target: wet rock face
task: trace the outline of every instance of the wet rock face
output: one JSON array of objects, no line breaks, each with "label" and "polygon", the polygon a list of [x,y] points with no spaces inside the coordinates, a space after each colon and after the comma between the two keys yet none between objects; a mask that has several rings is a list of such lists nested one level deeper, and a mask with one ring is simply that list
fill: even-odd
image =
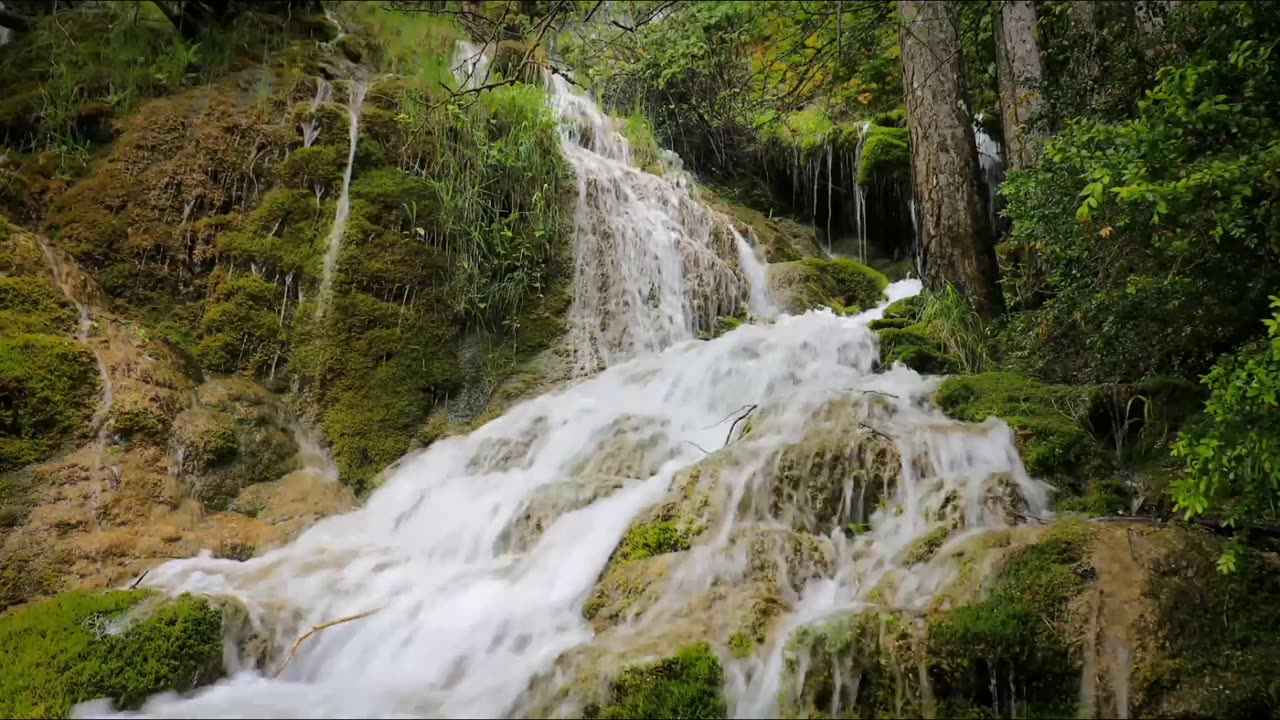
[{"label": "wet rock face", "polygon": [[284,424],[282,411],[268,393],[249,381],[230,379],[210,382],[197,389],[195,406],[179,414],[174,422],[171,443],[171,454],[186,495],[195,499],[209,510],[224,510],[241,490],[254,483],[278,479],[290,469],[290,462],[298,450],[297,444]]}]

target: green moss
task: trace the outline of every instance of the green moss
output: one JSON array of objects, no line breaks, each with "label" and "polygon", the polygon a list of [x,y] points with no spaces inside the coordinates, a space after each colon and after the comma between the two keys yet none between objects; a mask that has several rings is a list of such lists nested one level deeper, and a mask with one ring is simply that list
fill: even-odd
[{"label": "green moss", "polygon": [[633,114],[625,119],[622,125],[622,131],[628,140],[630,145],[632,164],[648,172],[658,172],[660,168],[660,148],[657,142],[651,123],[641,115]]},{"label": "green moss", "polygon": [[0,715],[11,717],[66,717],[74,704],[98,698],[111,698],[122,708],[137,708],[151,694],[171,690],[182,691],[214,680],[222,674],[222,616],[206,599],[187,595],[161,602],[138,617],[128,611],[144,609],[139,605],[150,595],[142,591],[118,591],[101,594],[71,592],[0,618]]},{"label": "green moss", "polygon": [[1274,717],[1280,709],[1277,681],[1280,676],[1280,648],[1275,639],[1280,623],[1280,575],[1272,558],[1252,552],[1243,553],[1235,573],[1226,576],[1218,572],[1215,564],[1222,551],[1222,541],[1206,533],[1181,533],[1179,542],[1169,544],[1152,564],[1142,592],[1154,605],[1151,639],[1135,660],[1131,683],[1131,715],[1135,717]]},{"label": "green moss", "polygon": [[851,259],[834,259],[807,258],[799,261],[771,265],[771,284],[786,311],[794,314],[816,307],[830,307],[839,312],[849,312],[870,308],[881,300],[889,281],[882,274]]},{"label": "green moss", "polygon": [[706,643],[684,647],[676,655],[650,663],[626,668],[611,685],[608,702],[602,707],[587,707],[586,716],[614,720],[649,718],[712,719],[727,717],[727,707],[723,694],[724,675],[719,660]]},{"label": "green moss", "polygon": [[937,551],[950,537],[951,531],[950,527],[940,526],[932,529],[913,543],[907,550],[904,556],[903,564],[910,565],[927,562],[935,555]]},{"label": "green moss", "polygon": [[74,310],[67,306],[67,302],[56,287],[51,282],[29,277],[0,277],[0,334],[42,333],[55,334],[69,333],[74,329],[76,317]]},{"label": "green moss", "polygon": [[925,326],[919,323],[900,328],[891,327],[880,330],[880,365],[889,367],[895,362],[901,362],[920,373],[933,374],[949,374],[960,370],[960,361],[946,352],[940,343],[931,336]]},{"label": "green moss", "polygon": [[347,151],[331,145],[315,145],[308,148],[299,148],[291,152],[283,161],[276,165],[273,171],[278,181],[284,188],[295,190],[323,191],[327,194],[335,192],[341,183],[347,155]]},{"label": "green moss", "polygon": [[872,125],[865,139],[858,181],[862,186],[869,186],[879,182],[909,183],[910,178],[910,153],[908,131],[903,128],[892,128]]},{"label": "green moss", "polygon": [[1084,425],[1094,400],[1094,389],[1088,386],[1070,386],[1048,385],[1022,375],[1002,371],[949,378],[939,387],[935,400],[948,415],[964,421],[980,422],[991,416],[1003,419],[1014,432],[1023,461],[1031,474],[1038,477],[1078,476],[1098,458],[1101,450]]},{"label": "green moss", "polygon": [[285,348],[278,308],[284,290],[255,276],[245,276],[220,284],[201,323],[201,336],[196,355],[207,369],[227,373],[246,371],[252,374],[263,375],[276,363]]},{"label": "green moss", "polygon": [[926,301],[925,295],[916,295],[890,303],[882,313],[882,318],[886,320],[909,320],[913,323],[919,320]]},{"label": "green moss", "polygon": [[1091,516],[1112,516],[1129,514],[1133,494],[1124,482],[1116,479],[1096,479],[1088,482],[1082,495],[1068,495],[1059,499],[1055,504],[1058,511],[1086,513]]},{"label": "green moss", "polygon": [[786,718],[843,717],[864,718],[887,717],[923,717],[924,703],[915,654],[917,624],[911,617],[895,612],[851,611],[802,627],[790,636],[783,653],[783,674],[779,697],[779,714]]},{"label": "green moss", "polygon": [[0,335],[0,470],[12,469],[47,457],[71,434],[81,428],[91,415],[99,384],[98,371],[92,352],[74,340],[47,335],[21,334],[12,336]]},{"label": "green moss", "polygon": [[888,329],[902,329],[915,324],[914,321],[906,318],[894,318],[890,319],[882,318],[871,321],[868,326],[870,330],[877,331]]},{"label": "green moss", "polygon": [[1088,562],[1092,530],[1082,520],[1054,524],[1036,544],[1014,549],[1003,561],[992,582],[988,597],[980,602],[936,613],[930,620],[927,633],[927,652],[931,677],[939,704],[960,712],[968,708],[1037,707],[1043,712],[1075,714],[1082,660],[1077,637],[1073,632],[1072,601],[1083,591],[1094,572]]},{"label": "green moss", "polygon": [[617,562],[628,562],[658,555],[686,550],[691,547],[692,538],[700,533],[700,529],[688,530],[676,521],[662,521],[646,524],[636,524],[631,527],[621,541],[615,556]]},{"label": "green moss", "polygon": [[111,409],[111,427],[114,434],[132,443],[147,443],[155,445],[163,445],[166,439],[172,418],[158,408],[146,405],[128,405],[118,404]]},{"label": "green moss", "polygon": [[729,639],[729,643],[730,650],[734,657],[741,658],[749,657],[757,646],[757,640],[751,634],[740,630],[732,634]]}]

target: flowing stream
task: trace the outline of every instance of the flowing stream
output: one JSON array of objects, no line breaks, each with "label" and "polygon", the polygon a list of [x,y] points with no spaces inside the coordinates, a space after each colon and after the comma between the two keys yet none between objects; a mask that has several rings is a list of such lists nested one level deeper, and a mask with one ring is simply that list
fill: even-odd
[{"label": "flowing stream", "polygon": [[[993,420],[976,426],[950,420],[927,403],[937,381],[902,367],[878,368],[878,338],[868,327],[885,305],[849,318],[826,310],[777,316],[758,251],[721,215],[696,199],[686,176],[674,169],[660,177],[631,168],[627,141],[594,102],[553,77],[549,101],[563,128],[562,150],[577,174],[576,263],[570,330],[582,379],[562,390],[524,402],[466,436],[448,437],[400,463],[362,508],[322,520],[289,545],[243,562],[204,555],[161,565],[145,576],[144,587],[225,597],[246,609],[252,641],[227,645],[229,678],[186,697],[158,695],[133,717],[497,717],[528,712],[531,687],[571,683],[550,673],[560,658],[603,641],[584,618],[583,607],[630,523],[675,490],[675,480],[700,462],[716,460],[716,519],[687,552],[676,553],[664,595],[649,611],[628,621],[618,635],[679,630],[684,603],[713,587],[741,581],[747,533],[758,527],[786,529],[788,519],[803,515],[836,562],[789,599],[781,624],[754,658],[725,660],[730,711],[741,717],[768,717],[776,711],[787,631],[838,611],[866,607],[871,590],[892,579],[892,601],[919,607],[956,572],[947,563],[912,566],[901,560],[902,550],[948,518],[970,534],[1004,524],[1002,509],[1016,497],[1033,515],[1045,512],[1045,487],[1025,475],[1007,426]],[[823,424],[823,412],[835,400],[849,403],[859,419],[846,437],[849,449],[886,437],[902,458],[900,477],[854,539],[791,504],[772,510],[753,502],[771,459]],[[773,321],[747,324],[707,341],[695,339],[720,317],[744,311]],[[885,303],[920,291],[918,280],[891,284]],[[76,708],[80,716],[110,715],[110,708],[97,701]],[[756,411],[749,434],[737,420],[746,406]],[[360,94],[352,87],[352,154]],[[861,503],[849,489],[844,504]]]}]

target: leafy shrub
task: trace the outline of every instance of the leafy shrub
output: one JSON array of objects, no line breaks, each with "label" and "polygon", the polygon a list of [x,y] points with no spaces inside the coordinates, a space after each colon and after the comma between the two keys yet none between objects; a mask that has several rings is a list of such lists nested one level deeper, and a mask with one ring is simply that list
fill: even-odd
[{"label": "leafy shrub", "polygon": [[727,708],[723,694],[724,675],[718,659],[705,643],[686,647],[673,656],[650,663],[626,668],[612,685],[609,703],[602,707],[587,708],[588,717],[610,718],[617,720],[632,718],[656,718],[709,719],[727,717]]},{"label": "leafy shrub", "polygon": [[1089,381],[1134,381],[1151,375],[1192,376],[1205,371],[1216,356],[1246,339],[1266,307],[1267,289],[1280,280],[1280,217],[1276,211],[1279,188],[1273,169],[1280,160],[1280,100],[1274,92],[1277,70],[1270,46],[1280,14],[1236,4],[1203,4],[1185,8],[1205,24],[1234,23],[1241,33],[1234,42],[1206,42],[1201,52],[1184,64],[1163,68],[1132,120],[1109,123],[1088,119],[1074,120],[1048,144],[1038,167],[1012,176],[1002,187],[1014,228],[1003,250],[1010,306],[1017,311],[1000,336],[1010,357],[1049,377]]},{"label": "leafy shrub", "polygon": [[[1207,422],[1199,423],[1182,435],[1172,451],[1186,462],[1186,474],[1171,486],[1177,506],[1188,518],[1211,512],[1220,514],[1227,525],[1241,525],[1255,522],[1270,523],[1276,518],[1280,492],[1276,479],[1280,472],[1280,317],[1280,312],[1265,322],[1270,336],[1220,361],[1203,379],[1211,394],[1205,405]],[[1234,555],[1229,553],[1224,560],[1224,568],[1232,567]],[[1280,309],[1280,298],[1272,298],[1273,307]]]}]

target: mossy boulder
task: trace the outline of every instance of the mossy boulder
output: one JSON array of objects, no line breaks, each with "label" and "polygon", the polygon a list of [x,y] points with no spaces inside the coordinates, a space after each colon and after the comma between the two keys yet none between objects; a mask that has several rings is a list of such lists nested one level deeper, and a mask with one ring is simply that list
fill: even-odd
[{"label": "mossy boulder", "polygon": [[287,472],[297,451],[297,444],[287,427],[281,408],[264,389],[245,379],[234,378],[206,383],[197,389],[196,406],[179,414],[173,423],[172,452],[177,461],[177,471],[185,492],[211,510],[225,510],[238,493],[250,484],[277,479]]},{"label": "mossy boulder", "polygon": [[731,201],[722,193],[718,193],[702,187],[702,197],[715,209],[729,216],[737,230],[761,248],[767,261],[771,263],[784,263],[818,255],[821,251],[817,243],[813,226],[795,221],[790,218],[768,215],[754,208]]},{"label": "mossy boulder", "polygon": [[795,314],[817,307],[829,307],[841,313],[849,313],[871,308],[881,300],[889,281],[883,275],[851,259],[828,260],[815,258],[808,258],[800,261],[776,263],[769,266],[770,287],[784,311]]},{"label": "mossy boulder", "polygon": [[864,141],[858,180],[859,184],[865,187],[878,183],[896,183],[906,186],[910,181],[910,151],[908,131],[904,128],[887,127],[872,124]]},{"label": "mossy boulder", "polygon": [[116,591],[99,594],[72,592],[10,613],[0,619],[0,715],[7,717],[63,718],[76,703],[107,697],[122,709],[136,709],[152,694],[165,691],[184,691],[213,681],[222,675],[222,612],[203,598],[188,595],[164,600],[144,591]]},{"label": "mossy boulder", "polygon": [[955,356],[948,353],[941,343],[934,338],[923,324],[913,324],[902,327],[885,327],[885,324],[902,322],[896,319],[876,321],[877,327],[871,329],[879,329],[880,351],[880,364],[887,367],[899,362],[920,373],[929,374],[948,374],[961,370],[961,363]]},{"label": "mossy boulder", "polygon": [[1005,421],[1013,431],[1024,465],[1033,476],[1045,478],[1069,477],[1078,478],[1103,459],[1100,447],[1088,430],[1086,423],[1096,398],[1094,387],[1085,386],[1050,385],[1019,374],[1004,372],[990,372],[976,375],[947,378],[939,387],[934,400],[942,410],[956,419],[978,423],[989,417],[997,417]]},{"label": "mossy boulder", "polygon": [[606,703],[586,708],[586,716],[616,720],[650,718],[712,719],[727,717],[727,706],[724,696],[724,673],[718,658],[707,644],[694,644],[684,648],[672,656],[625,668],[611,684]]}]

